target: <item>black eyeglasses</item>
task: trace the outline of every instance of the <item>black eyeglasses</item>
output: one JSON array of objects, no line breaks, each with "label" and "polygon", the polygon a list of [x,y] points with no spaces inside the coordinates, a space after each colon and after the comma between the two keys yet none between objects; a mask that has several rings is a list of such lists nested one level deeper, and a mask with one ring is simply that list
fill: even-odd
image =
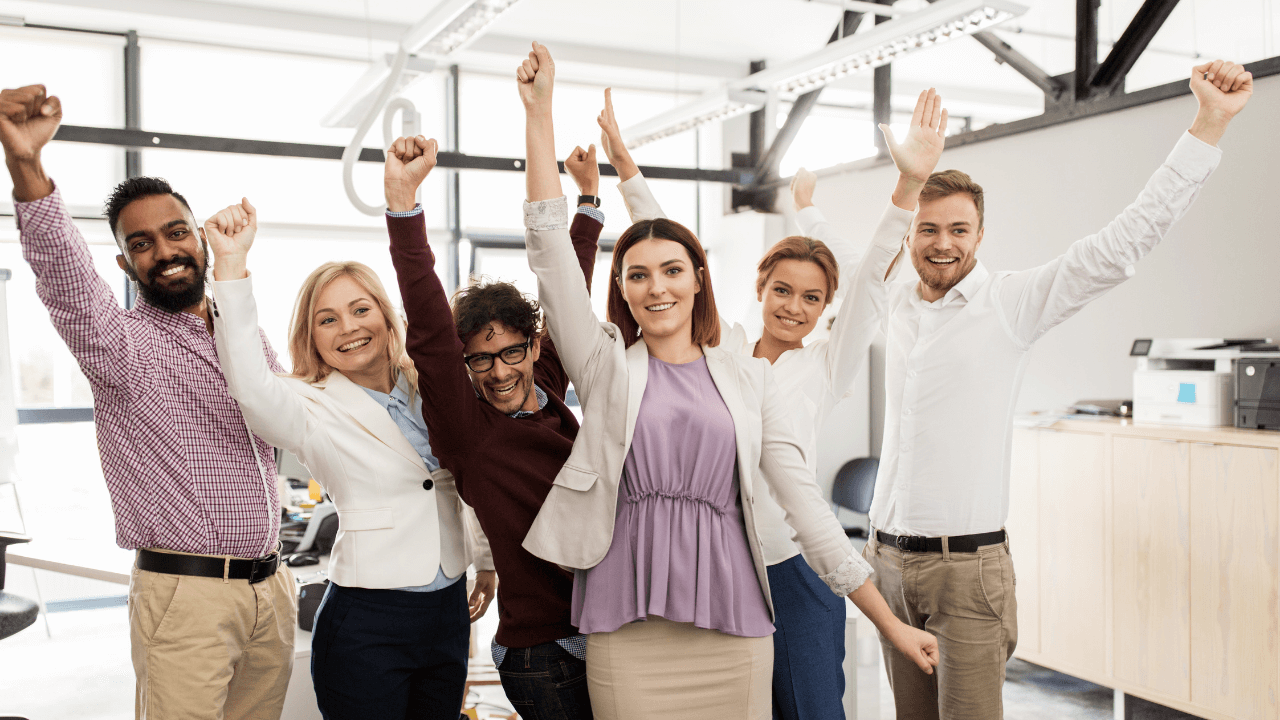
[{"label": "black eyeglasses", "polygon": [[471,371],[479,373],[488,371],[494,366],[494,357],[500,357],[505,364],[513,366],[522,362],[525,358],[532,341],[531,338],[522,343],[506,347],[495,353],[477,353],[464,356],[464,362]]}]

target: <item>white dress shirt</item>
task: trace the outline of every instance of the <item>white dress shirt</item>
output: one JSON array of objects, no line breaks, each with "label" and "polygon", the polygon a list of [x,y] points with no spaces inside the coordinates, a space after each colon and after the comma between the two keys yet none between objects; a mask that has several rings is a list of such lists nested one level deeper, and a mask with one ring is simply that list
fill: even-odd
[{"label": "white dress shirt", "polygon": [[1220,160],[1220,150],[1184,133],[1163,165],[1153,175],[1135,202],[1102,230],[1071,245],[1063,255],[1042,266],[1018,272],[990,272],[980,263],[941,299],[930,304],[921,298],[918,283],[897,283],[890,289],[886,325],[886,408],[883,447],[870,518],[874,527],[893,534],[931,537],[956,536],[1000,530],[1007,522],[1012,420],[1029,349],[1037,338],[1134,274],[1133,265],[1153,249],[1177,219],[1185,213]]}]

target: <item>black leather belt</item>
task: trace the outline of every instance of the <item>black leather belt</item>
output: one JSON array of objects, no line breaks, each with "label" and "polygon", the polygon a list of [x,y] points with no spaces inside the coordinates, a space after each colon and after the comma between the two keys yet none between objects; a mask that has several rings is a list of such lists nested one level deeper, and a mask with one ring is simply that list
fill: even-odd
[{"label": "black leather belt", "polygon": [[245,579],[254,584],[272,577],[279,568],[279,556],[277,552],[263,558],[253,559],[230,559],[206,556],[156,552],[143,549],[138,551],[137,565],[139,569],[160,573],[204,577],[236,579]]},{"label": "black leather belt", "polygon": [[[881,544],[896,548],[905,552],[928,552],[943,553],[942,538],[932,538],[917,536],[896,536],[876,530],[876,539]],[[948,537],[948,552],[976,552],[980,547],[1005,543],[1007,533],[1003,530],[986,533]]]}]

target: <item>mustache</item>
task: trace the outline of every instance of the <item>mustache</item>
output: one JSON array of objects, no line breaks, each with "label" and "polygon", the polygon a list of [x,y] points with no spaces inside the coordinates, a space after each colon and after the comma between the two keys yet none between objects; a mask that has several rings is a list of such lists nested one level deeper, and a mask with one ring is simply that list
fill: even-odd
[{"label": "mustache", "polygon": [[147,274],[147,278],[150,283],[154,284],[161,274],[171,269],[176,266],[183,267],[190,267],[197,275],[201,273],[201,268],[193,257],[186,255],[182,255],[161,264],[158,264],[149,270]]}]

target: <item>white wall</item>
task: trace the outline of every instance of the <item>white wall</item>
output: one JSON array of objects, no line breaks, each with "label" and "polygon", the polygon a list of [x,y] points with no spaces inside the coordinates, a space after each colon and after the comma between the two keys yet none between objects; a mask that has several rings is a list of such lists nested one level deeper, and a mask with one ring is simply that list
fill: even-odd
[{"label": "white wall", "polygon": [[[1133,362],[1126,354],[1135,337],[1280,337],[1280,144],[1275,129],[1280,110],[1280,76],[1258,80],[1254,99],[1222,139],[1223,161],[1187,215],[1137,268],[1137,275],[1046,335],[1033,350],[1018,410],[1051,409],[1082,399],[1131,398]],[[1132,201],[1195,115],[1196,100],[1188,96],[947,151],[938,167],[963,169],[984,187],[986,195],[986,235],[978,256],[990,270],[1027,268],[1049,261],[1076,240],[1101,228]],[[821,179],[815,199],[837,229],[854,237],[869,237],[897,175],[891,166]]]}]

